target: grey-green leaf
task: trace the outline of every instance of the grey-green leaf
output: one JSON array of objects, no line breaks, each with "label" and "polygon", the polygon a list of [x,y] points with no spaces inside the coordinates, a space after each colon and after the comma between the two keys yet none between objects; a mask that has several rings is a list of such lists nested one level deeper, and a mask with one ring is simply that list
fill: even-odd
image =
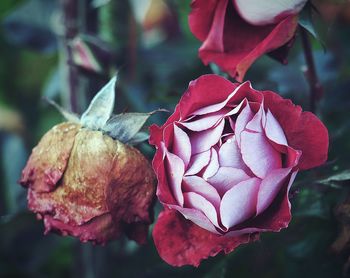
[{"label": "grey-green leaf", "polygon": [[133,137],[128,141],[128,144],[132,145],[136,145],[141,143],[149,139],[149,134],[147,132],[143,132],[141,131],[139,132]]},{"label": "grey-green leaf", "polygon": [[114,107],[115,95],[115,85],[118,77],[113,77],[95,96],[91,102],[87,110],[83,114],[81,118],[81,124],[84,126],[94,130],[102,129],[111,115]]},{"label": "grey-green leaf", "polygon": [[334,186],[337,186],[337,184],[342,182],[350,180],[350,170],[346,170],[339,173],[333,175],[325,179],[321,180],[318,181],[318,183]]},{"label": "grey-green leaf", "polygon": [[140,130],[152,113],[125,113],[121,114],[115,115],[108,120],[106,124],[103,128],[103,131],[107,132],[110,136],[124,143],[128,143]]}]

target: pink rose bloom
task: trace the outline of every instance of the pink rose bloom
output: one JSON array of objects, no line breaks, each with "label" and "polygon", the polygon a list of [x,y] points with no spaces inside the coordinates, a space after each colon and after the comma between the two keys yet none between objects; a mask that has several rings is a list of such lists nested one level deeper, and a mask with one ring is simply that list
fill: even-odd
[{"label": "pink rose bloom", "polygon": [[158,148],[152,164],[158,179],[157,196],[166,209],[160,215],[153,231],[154,241],[160,255],[165,261],[174,266],[189,265],[198,266],[201,260],[221,252],[229,253],[241,244],[256,240],[261,232],[268,231],[276,232],[287,227],[291,219],[290,203],[288,197],[288,192],[298,171],[318,166],[326,161],[328,149],[328,132],[320,120],[311,112],[303,112],[300,107],[270,91],[257,91],[252,88],[250,83],[234,83],[215,75],[205,75],[192,82],[177,106],[174,113],[162,127],[152,125],[150,142]]},{"label": "pink rose bloom", "polygon": [[199,0],[193,0],[191,4],[192,10],[189,16],[189,23],[192,33],[203,43],[199,50],[199,56],[205,64],[212,62],[216,63],[221,68],[239,81],[242,81],[247,70],[255,60],[264,54],[273,51],[270,55],[283,63],[287,62],[286,58],[297,28],[297,15],[303,7],[307,0]]}]

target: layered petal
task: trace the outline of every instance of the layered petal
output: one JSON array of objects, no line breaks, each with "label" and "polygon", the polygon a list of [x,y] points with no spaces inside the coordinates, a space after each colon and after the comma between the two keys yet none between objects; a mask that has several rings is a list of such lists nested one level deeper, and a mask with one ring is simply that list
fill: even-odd
[{"label": "layered petal", "polygon": [[222,224],[228,229],[242,222],[250,217],[254,216],[256,209],[256,205],[257,197],[261,180],[256,178],[250,178],[250,179],[243,181],[238,184],[234,186],[228,191],[224,194],[220,207],[220,212]]},{"label": "layered petal", "polygon": [[284,99],[275,93],[268,91],[264,92],[264,106],[269,109],[283,129],[289,145],[296,150],[300,150],[302,153],[298,167],[302,170],[309,169],[321,165],[326,161],[328,154],[328,146],[329,142],[327,129],[321,121],[313,114],[309,112],[302,112],[301,107],[293,104],[290,100]]}]

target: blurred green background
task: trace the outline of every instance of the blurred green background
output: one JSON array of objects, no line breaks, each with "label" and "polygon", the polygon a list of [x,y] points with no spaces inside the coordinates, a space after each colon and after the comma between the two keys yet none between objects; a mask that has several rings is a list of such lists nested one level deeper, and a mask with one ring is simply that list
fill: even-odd
[{"label": "blurred green background", "polygon": [[[208,259],[197,269],[190,267],[172,268],[159,258],[151,238],[145,246],[139,246],[124,238],[102,247],[80,242],[76,239],[53,234],[43,235],[43,223],[26,209],[26,191],[16,183],[32,148],[46,131],[63,120],[59,113],[42,99],[49,98],[81,114],[93,96],[115,71],[119,71],[120,79],[117,91],[116,110],[145,112],[160,108],[173,109],[190,81],[205,73],[219,72],[215,66],[205,67],[197,57],[197,51],[200,44],[189,31],[187,20],[190,1],[164,0],[61,0],[0,0],[0,277],[258,277],[349,277],[350,253],[350,198],[348,198],[350,181],[350,3],[343,1],[314,1],[326,23],[316,24],[326,49],[316,39],[312,40],[317,73],[324,89],[323,97],[317,105],[317,113],[330,131],[330,151],[328,163],[320,168],[299,174],[292,190],[293,219],[289,227],[279,233],[263,234],[259,242],[240,247],[229,255]],[[305,63],[298,34],[286,67],[265,56],[256,62],[246,76],[257,89],[273,90],[292,100],[307,110],[309,106],[309,88],[303,72]],[[153,154],[153,148],[145,144],[138,146],[150,160]],[[160,113],[151,118],[150,122],[163,123],[168,114]],[[82,61],[78,47],[88,59]],[[69,93],[72,89],[76,92],[73,100]],[[73,75],[73,85],[66,78]],[[156,216],[161,209],[157,203]]]}]

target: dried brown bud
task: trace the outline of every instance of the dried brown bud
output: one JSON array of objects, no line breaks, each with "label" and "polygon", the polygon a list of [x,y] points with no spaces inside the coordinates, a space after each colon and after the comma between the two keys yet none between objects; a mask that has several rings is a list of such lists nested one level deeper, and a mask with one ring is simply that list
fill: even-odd
[{"label": "dried brown bud", "polygon": [[82,127],[78,124],[65,122],[54,127],[48,132],[44,136],[34,149],[22,173],[20,184],[28,188],[28,208],[44,219],[46,233],[53,230],[63,235],[71,235],[77,237],[82,241],[92,241],[96,243],[102,243],[117,238],[123,233],[141,244],[146,241],[148,226],[152,221],[152,208],[155,192],[155,178],[151,166],[144,156],[136,149],[104,134],[100,131],[95,131]]}]

